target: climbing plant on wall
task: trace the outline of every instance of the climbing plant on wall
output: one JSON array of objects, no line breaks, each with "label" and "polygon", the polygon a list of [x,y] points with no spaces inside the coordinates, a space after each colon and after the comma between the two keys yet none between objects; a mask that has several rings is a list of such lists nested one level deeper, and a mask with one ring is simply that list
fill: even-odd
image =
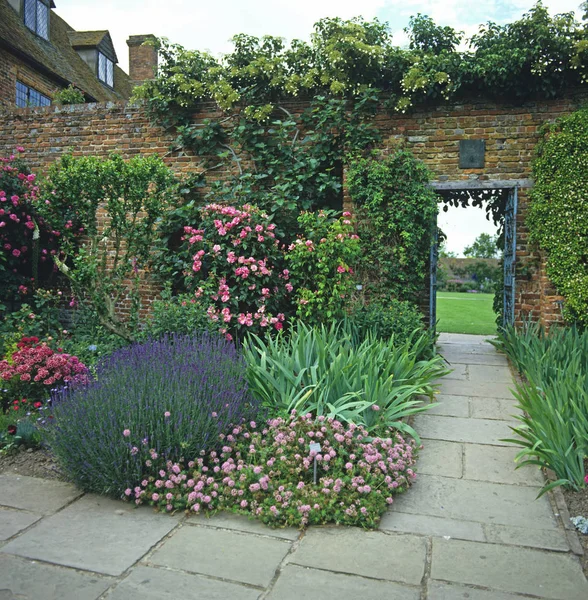
[{"label": "climbing plant on wall", "polygon": [[408,151],[400,151],[394,154],[382,157],[376,154],[356,161],[351,167],[348,174],[349,191],[357,210],[359,238],[363,240],[362,279],[369,287],[368,291],[376,295],[395,297],[399,299],[415,301],[420,297],[424,288],[433,231],[437,209],[438,196],[428,184],[430,177],[429,170]]},{"label": "climbing plant on wall", "polygon": [[561,119],[557,123],[544,127],[545,136],[538,148],[538,156],[533,165],[535,185],[531,192],[531,202],[529,210],[528,223],[532,241],[536,242],[547,253],[547,275],[565,299],[564,309],[566,318],[571,321],[576,321],[584,326],[588,325],[588,109],[583,109]]}]

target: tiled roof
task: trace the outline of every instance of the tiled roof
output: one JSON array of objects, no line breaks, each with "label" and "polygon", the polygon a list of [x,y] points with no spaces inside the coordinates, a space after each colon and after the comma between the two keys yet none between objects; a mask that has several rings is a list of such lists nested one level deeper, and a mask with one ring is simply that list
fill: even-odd
[{"label": "tiled roof", "polygon": [[130,97],[133,85],[125,72],[115,65],[114,70],[114,90],[107,87],[98,80],[96,75],[72,47],[70,37],[83,36],[87,39],[100,37],[99,44],[108,33],[104,31],[94,32],[76,32],[52,10],[50,17],[50,42],[36,35],[25,26],[21,18],[6,0],[0,0],[0,45],[30,63],[33,67],[43,71],[61,85],[73,83],[82,90],[92,100],[100,102],[125,100]]}]

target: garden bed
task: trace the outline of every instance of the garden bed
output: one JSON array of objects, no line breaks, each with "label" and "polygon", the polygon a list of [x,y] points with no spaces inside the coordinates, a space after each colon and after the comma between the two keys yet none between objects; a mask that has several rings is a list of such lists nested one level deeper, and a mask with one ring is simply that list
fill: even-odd
[{"label": "garden bed", "polygon": [[[569,490],[565,488],[561,488],[567,507],[570,517],[582,516],[588,518],[588,487],[578,491]],[[584,555],[580,559],[584,573],[588,578],[588,535],[578,532],[578,539],[584,551]]]},{"label": "garden bed", "polygon": [[23,445],[18,448],[8,453],[0,454],[0,474],[12,474],[49,479],[66,480],[58,466],[55,460],[48,451],[42,448],[30,448],[26,449]]}]

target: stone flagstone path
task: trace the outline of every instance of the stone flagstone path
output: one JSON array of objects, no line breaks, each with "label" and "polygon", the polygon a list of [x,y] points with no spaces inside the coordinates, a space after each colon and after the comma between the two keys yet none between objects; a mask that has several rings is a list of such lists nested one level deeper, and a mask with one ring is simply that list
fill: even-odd
[{"label": "stone flagstone path", "polygon": [[587,600],[588,586],[558,515],[552,509],[548,495],[535,500],[543,481],[540,471],[529,468],[514,470],[516,449],[498,440],[509,436],[515,404],[510,391],[513,382],[505,359],[478,336],[442,335],[439,348],[454,370],[442,383],[438,406],[414,421],[425,446],[418,464],[419,479],[411,490],[397,499],[377,531],[333,527],[313,528],[304,533],[294,530],[272,530],[259,523],[232,515],[218,515],[212,518],[157,515],[148,508],[134,509],[122,503],[79,492],[69,484],[8,474],[0,475],[0,600],[188,600],[193,599],[220,600],[361,599],[370,600],[511,600],[535,598],[561,600]]}]

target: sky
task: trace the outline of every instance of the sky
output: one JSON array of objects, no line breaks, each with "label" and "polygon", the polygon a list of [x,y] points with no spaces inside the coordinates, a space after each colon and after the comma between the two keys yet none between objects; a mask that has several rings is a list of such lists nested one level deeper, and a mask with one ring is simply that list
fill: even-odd
[{"label": "sky", "polygon": [[[375,17],[389,23],[395,45],[403,46],[408,42],[404,30],[411,15],[419,13],[429,15],[441,26],[449,25],[469,36],[476,32],[479,24],[488,22],[506,23],[517,19],[534,5],[534,0],[363,0],[224,0],[213,2],[209,0],[112,0],[55,0],[56,12],[75,29],[81,31],[106,29],[110,31],[121,68],[128,72],[128,51],[126,40],[130,35],[153,34],[192,49],[205,50],[216,56],[232,51],[230,38],[239,32],[259,36],[267,34],[282,37],[289,41],[296,38],[308,40],[314,23],[324,17],[340,17],[346,19],[361,15],[368,20]],[[457,209],[440,215],[439,222],[448,234],[447,248],[459,253],[482,232],[494,233],[493,225],[485,220],[484,211],[477,209]],[[552,14],[573,11],[580,18],[579,6],[583,0],[542,0]]]}]

